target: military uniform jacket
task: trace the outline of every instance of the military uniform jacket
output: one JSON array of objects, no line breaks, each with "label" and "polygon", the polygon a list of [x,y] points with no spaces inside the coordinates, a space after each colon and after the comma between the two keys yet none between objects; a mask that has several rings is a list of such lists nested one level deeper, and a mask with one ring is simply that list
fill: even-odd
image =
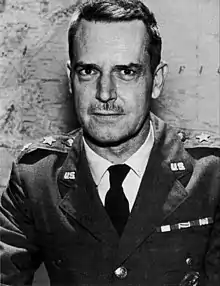
[{"label": "military uniform jacket", "polygon": [[1,285],[30,285],[37,267],[44,261],[52,285],[144,285],[155,286],[194,285],[211,286],[220,285],[220,168],[219,149],[208,147],[214,145],[217,139],[204,134],[193,139],[185,133],[176,134],[175,130],[151,114],[155,136],[155,141],[135,203],[121,239],[117,234],[102,204],[90,172],[83,147],[81,128],[67,136],[51,137],[45,138],[38,143],[27,146],[13,166],[9,183],[1,198],[1,249]]}]

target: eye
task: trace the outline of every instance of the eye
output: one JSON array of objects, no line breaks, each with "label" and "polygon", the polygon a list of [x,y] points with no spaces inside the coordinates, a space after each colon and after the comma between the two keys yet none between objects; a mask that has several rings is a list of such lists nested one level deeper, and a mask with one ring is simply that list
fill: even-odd
[{"label": "eye", "polygon": [[137,74],[138,73],[134,70],[129,68],[127,68],[119,70],[119,74],[120,78],[126,81],[128,81],[134,79],[134,78]]},{"label": "eye", "polygon": [[82,81],[86,81],[93,80],[95,78],[99,71],[93,66],[91,65],[82,65],[84,66],[80,66],[76,68],[76,72],[80,80],[81,79]]},{"label": "eye", "polygon": [[133,70],[129,69],[123,69],[125,70],[121,70],[121,73],[126,76],[130,76],[135,74],[135,72]]},{"label": "eye", "polygon": [[87,68],[84,68],[78,71],[78,73],[82,76],[88,76],[93,75],[97,72],[95,70],[89,67],[85,67]]}]

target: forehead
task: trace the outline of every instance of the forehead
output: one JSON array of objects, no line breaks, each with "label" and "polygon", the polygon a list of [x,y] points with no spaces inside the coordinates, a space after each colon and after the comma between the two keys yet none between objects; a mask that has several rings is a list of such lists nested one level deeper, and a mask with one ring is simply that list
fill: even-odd
[{"label": "forehead", "polygon": [[102,22],[90,22],[83,19],[80,23],[75,36],[74,45],[74,49],[75,57],[79,60],[87,62],[94,62],[111,61],[117,64],[126,64],[128,61],[133,62],[137,62],[142,61],[144,57],[147,40],[147,35],[145,26],[143,22],[138,20],[131,21],[127,22],[112,22],[108,23]]}]

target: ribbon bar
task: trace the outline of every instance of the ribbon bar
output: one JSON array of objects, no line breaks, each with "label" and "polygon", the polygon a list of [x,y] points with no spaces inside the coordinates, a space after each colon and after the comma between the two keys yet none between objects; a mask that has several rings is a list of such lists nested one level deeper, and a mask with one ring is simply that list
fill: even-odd
[{"label": "ribbon bar", "polygon": [[203,218],[196,220],[186,222],[182,222],[177,224],[171,225],[164,225],[156,228],[157,232],[168,232],[173,230],[177,230],[181,229],[188,228],[196,226],[202,226],[210,224],[214,223],[213,222],[213,218],[211,217],[205,217],[207,218]]}]

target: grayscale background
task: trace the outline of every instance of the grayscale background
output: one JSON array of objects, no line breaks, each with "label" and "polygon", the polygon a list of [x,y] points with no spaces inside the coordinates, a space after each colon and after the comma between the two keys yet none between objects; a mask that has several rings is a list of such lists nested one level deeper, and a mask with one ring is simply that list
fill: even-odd
[{"label": "grayscale background", "polygon": [[[72,108],[72,100],[68,93],[66,70],[67,50],[67,27],[71,12],[70,5],[76,1],[64,0],[0,0],[0,190],[4,189],[7,183],[12,159],[16,156],[23,145],[45,135],[58,134],[69,131],[77,126],[75,117]],[[147,0],[146,3],[155,14],[163,40],[163,58],[169,65],[169,72],[163,93],[158,101],[154,101],[154,112],[172,125],[185,128],[196,129],[207,132],[211,131],[220,134],[220,100],[219,25],[219,0]],[[48,285],[48,279],[42,266],[36,274],[34,286]]]}]

